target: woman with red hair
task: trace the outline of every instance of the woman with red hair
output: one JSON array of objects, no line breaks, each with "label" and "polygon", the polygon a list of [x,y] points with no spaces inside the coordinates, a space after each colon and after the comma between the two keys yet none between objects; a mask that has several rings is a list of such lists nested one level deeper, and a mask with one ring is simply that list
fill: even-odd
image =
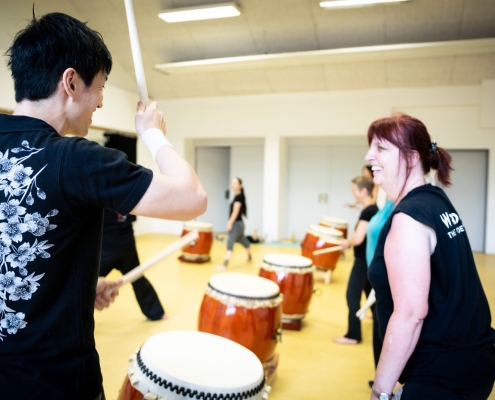
[{"label": "woman with red hair", "polygon": [[373,121],[368,131],[369,150],[365,159],[372,165],[374,183],[381,186],[396,206],[381,232],[376,251],[369,270],[369,279],[376,292],[378,321],[384,342],[374,381],[371,399],[385,400],[394,398],[392,391],[398,381],[404,384],[401,400],[420,399],[487,399],[491,392],[495,378],[495,356],[494,339],[489,306],[478,275],[467,235],[461,218],[442,189],[427,183],[425,177],[432,169],[437,171],[437,180],[444,186],[450,186],[451,156],[433,141],[422,121],[403,114]]}]

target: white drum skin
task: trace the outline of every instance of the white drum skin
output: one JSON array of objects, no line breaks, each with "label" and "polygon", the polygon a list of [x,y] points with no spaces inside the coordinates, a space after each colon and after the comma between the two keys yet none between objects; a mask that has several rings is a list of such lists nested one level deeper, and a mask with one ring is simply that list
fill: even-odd
[{"label": "white drum skin", "polygon": [[187,331],[170,331],[157,334],[149,338],[137,353],[131,356],[127,378],[117,400],[139,400],[151,398],[173,400],[192,399],[218,399],[220,395],[224,399],[244,398],[251,400],[260,400],[265,398],[265,379],[262,365],[258,358],[250,351],[237,343],[221,337],[201,332]]}]

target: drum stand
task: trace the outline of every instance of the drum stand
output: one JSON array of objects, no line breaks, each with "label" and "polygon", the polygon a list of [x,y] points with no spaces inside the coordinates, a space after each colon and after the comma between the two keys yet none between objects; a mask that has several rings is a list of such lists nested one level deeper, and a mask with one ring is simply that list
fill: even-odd
[{"label": "drum stand", "polygon": [[194,263],[198,264],[205,263],[210,261],[210,255],[206,255],[190,254],[184,252],[180,257],[179,255],[178,259],[183,262]]},{"label": "drum stand", "polygon": [[315,270],[315,274],[323,278],[325,284],[329,284],[332,280],[332,276],[333,270],[329,269],[324,269],[316,267]]},{"label": "drum stand", "polygon": [[275,353],[271,359],[264,363],[262,363],[266,379],[266,385],[268,386],[272,386],[276,376],[276,370],[278,365],[279,357],[279,352],[275,352]]},{"label": "drum stand", "polygon": [[[298,315],[294,315],[286,316],[282,315],[282,325],[283,329],[298,331],[300,331],[302,326],[302,320],[305,315],[306,314],[302,314]],[[289,317],[293,317],[294,318],[289,318]]]}]

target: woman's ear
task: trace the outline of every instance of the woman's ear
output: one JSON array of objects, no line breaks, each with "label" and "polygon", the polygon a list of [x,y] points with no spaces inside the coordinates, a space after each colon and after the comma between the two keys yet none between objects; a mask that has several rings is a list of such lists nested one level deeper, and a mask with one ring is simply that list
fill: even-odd
[{"label": "woman's ear", "polygon": [[416,151],[412,151],[408,156],[408,164],[410,168],[412,168],[416,166],[420,160],[420,156],[418,152]]}]

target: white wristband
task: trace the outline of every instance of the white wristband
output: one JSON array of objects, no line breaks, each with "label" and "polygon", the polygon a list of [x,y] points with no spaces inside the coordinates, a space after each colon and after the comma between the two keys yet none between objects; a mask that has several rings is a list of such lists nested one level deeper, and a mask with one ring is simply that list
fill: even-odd
[{"label": "white wristband", "polygon": [[164,146],[169,146],[173,147],[173,145],[168,141],[163,133],[160,129],[154,128],[150,128],[143,133],[141,137],[144,143],[147,147],[151,154],[154,160],[156,161],[156,155],[160,148]]}]

